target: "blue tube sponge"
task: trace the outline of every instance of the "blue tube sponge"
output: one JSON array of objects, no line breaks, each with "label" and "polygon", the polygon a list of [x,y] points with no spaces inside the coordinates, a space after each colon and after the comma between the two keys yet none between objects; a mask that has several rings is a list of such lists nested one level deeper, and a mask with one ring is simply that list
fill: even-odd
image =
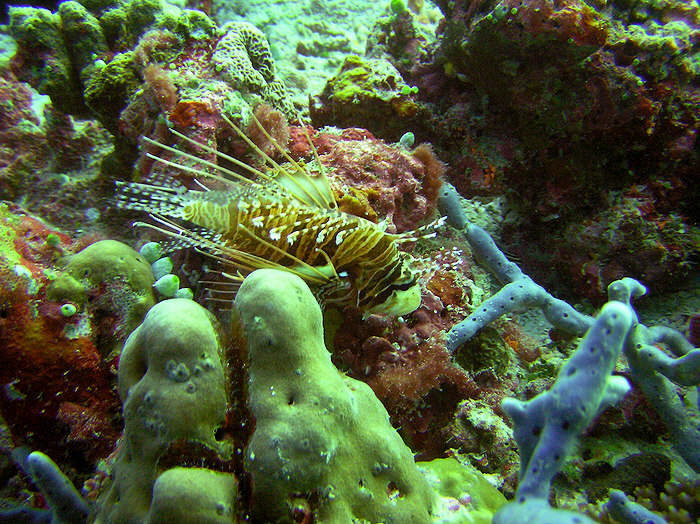
[{"label": "blue tube sponge", "polygon": [[666,520],[647,509],[639,504],[630,501],[622,491],[616,490],[610,491],[610,499],[605,506],[610,515],[617,520],[629,524],[668,524]]},{"label": "blue tube sponge", "polygon": [[460,198],[454,187],[443,183],[438,200],[440,212],[446,215],[448,224],[462,231],[468,241],[475,259],[492,273],[504,286],[495,294],[483,302],[472,314],[449,331],[446,344],[448,351],[454,353],[458,347],[471,338],[482,328],[506,313],[521,312],[537,307],[541,309],[548,321],[561,330],[581,337],[593,323],[593,318],[580,313],[567,303],[554,297],[529,277],[514,263],[508,260],[488,233],[480,227],[469,223],[461,206]]},{"label": "blue tube sponge", "polygon": [[510,398],[504,399],[502,409],[514,420],[514,434],[521,456],[520,480],[517,497],[530,497],[547,498],[551,479],[558,470],[579,436],[599,412],[621,399],[630,390],[630,385],[624,377],[611,374],[620,355],[626,338],[634,320],[628,308],[619,302],[609,302],[603,308],[595,323],[572,356],[561,369],[551,389],[525,402]]},{"label": "blue tube sponge", "polygon": [[86,521],[89,510],[87,504],[70,481],[61,471],[52,459],[43,453],[36,450],[27,456],[26,465],[35,484],[43,494],[52,512],[51,523],[81,524]]},{"label": "blue tube sponge", "polygon": [[494,524],[530,522],[534,524],[594,522],[578,514],[552,509],[547,502],[552,477],[558,472],[580,435],[600,411],[621,399],[631,387],[624,377],[611,374],[622,351],[630,331],[637,317],[628,305],[617,301],[610,301],[603,308],[577,349],[561,369],[552,388],[525,402],[509,398],[503,400],[502,408],[514,421],[514,434],[521,456],[520,479],[515,501],[508,504],[495,515]]}]

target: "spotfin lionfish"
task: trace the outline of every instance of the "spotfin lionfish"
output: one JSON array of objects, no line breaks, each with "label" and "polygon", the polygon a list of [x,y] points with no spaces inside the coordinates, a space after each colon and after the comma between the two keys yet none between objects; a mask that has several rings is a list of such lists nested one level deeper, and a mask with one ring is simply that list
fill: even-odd
[{"label": "spotfin lionfish", "polygon": [[[190,166],[147,153],[148,157],[180,172],[195,176],[202,190],[189,190],[172,177],[167,180],[152,178],[140,183],[118,182],[117,207],[148,212],[153,223],[136,222],[137,226],[148,227],[176,239],[175,247],[193,247],[237,270],[237,274],[221,273],[239,282],[243,275],[260,268],[275,268],[292,272],[307,282],[322,304],[352,305],[367,313],[407,314],[420,306],[421,294],[417,275],[411,268],[411,256],[397,249],[399,245],[436,234],[428,231],[435,223],[415,231],[398,234],[387,233],[378,225],[366,219],[340,211],[314,145],[305,130],[319,173],[313,174],[303,162],[296,162],[252,116],[259,129],[287,162],[284,166],[276,162],[247,137],[242,130],[225,117],[225,121],[264,161],[265,167],[258,169],[172,129],[173,134],[185,142],[243,169],[255,177],[250,179],[226,167],[145,137],[144,142],[174,154],[176,158],[194,161],[210,170]],[[225,190],[207,188],[202,179],[212,179],[224,183]],[[182,225],[179,221],[190,222],[194,227]]]}]

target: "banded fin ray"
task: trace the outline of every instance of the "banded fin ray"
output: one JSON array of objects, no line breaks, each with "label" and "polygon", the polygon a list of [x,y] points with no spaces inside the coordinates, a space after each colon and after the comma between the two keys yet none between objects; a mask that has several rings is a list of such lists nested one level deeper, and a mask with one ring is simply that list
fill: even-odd
[{"label": "banded fin ray", "polygon": [[[318,177],[312,177],[307,170],[291,157],[267,131],[252,113],[252,119],[258,128],[274,147],[290,164],[294,168],[293,172],[284,168],[263,151],[244,134],[242,130],[225,116],[223,118],[237,133],[263,160],[266,164],[270,164],[276,173],[275,182],[287,190],[288,194],[304,205],[328,210],[337,208],[337,204],[316,149],[305,127],[303,129],[320,171]],[[302,122],[300,116],[298,121]]]},{"label": "banded fin ray", "polygon": [[156,224],[145,222],[134,222],[134,226],[147,228],[158,232],[194,248],[203,255],[216,260],[227,266],[232,266],[247,273],[262,268],[278,269],[292,272],[304,279],[318,285],[326,284],[331,280],[324,271],[301,260],[287,253],[259,237],[243,226],[241,230],[258,241],[271,247],[276,251],[293,260],[299,267],[285,266],[256,255],[227,246],[218,242],[216,238],[211,239],[201,235],[191,228],[182,226],[164,216],[150,212],[149,216]]},{"label": "banded fin ray", "polygon": [[[264,135],[288,162],[292,169],[288,169],[275,161],[247,137],[239,127],[224,115],[222,117],[248,146],[258,154],[265,164],[271,164],[274,174],[269,174],[245,163],[204,143],[197,141],[174,129],[169,129],[172,134],[185,142],[232,164],[255,176],[253,180],[213,162],[144,136],[142,140],[148,144],[169,152],[178,157],[190,160],[210,169],[210,171],[169,160],[152,153],[146,152],[147,157],[164,165],[201,178],[209,178],[231,184],[236,183],[251,187],[258,191],[269,191],[269,187],[274,187],[288,197],[308,206],[329,210],[337,209],[337,205],[326,174],[321,163],[316,149],[308,135],[308,130],[304,130],[315,157],[320,173],[313,177],[305,168],[292,158],[264,128],[254,115],[251,115],[255,123]],[[263,180],[268,185],[263,185]]]},{"label": "banded fin ray", "polygon": [[136,211],[142,211],[169,216],[173,218],[183,218],[183,206],[187,200],[184,193],[179,192],[175,189],[164,186],[158,186],[142,183],[116,181],[117,192],[114,198],[115,203],[118,208]]}]

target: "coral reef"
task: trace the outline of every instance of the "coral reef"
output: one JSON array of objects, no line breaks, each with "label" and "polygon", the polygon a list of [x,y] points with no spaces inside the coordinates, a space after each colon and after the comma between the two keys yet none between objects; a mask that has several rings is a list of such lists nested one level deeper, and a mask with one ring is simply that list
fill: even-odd
[{"label": "coral reef", "polygon": [[0,199],[22,201],[25,208],[68,230],[75,230],[81,227],[86,218],[84,213],[94,201],[84,198],[86,193],[91,194],[95,191],[91,184],[94,180],[102,153],[109,147],[108,133],[95,121],[79,121],[58,111],[49,103],[47,97],[40,96],[24,83],[18,80],[4,63],[0,69]]},{"label": "coral reef", "polygon": [[0,236],[2,240],[0,256],[0,340],[3,350],[0,355],[0,382],[3,388],[0,410],[14,438],[19,442],[48,452],[58,459],[81,465],[102,457],[112,446],[118,434],[117,422],[118,402],[111,385],[110,361],[104,360],[100,350],[101,334],[111,334],[109,328],[94,324],[91,312],[83,311],[77,314],[71,302],[53,302],[46,296],[56,274],[54,267],[62,253],[70,247],[69,239],[18,208],[0,204]]},{"label": "coral reef", "polygon": [[[381,25],[365,57],[357,58],[330,81],[322,96],[333,100],[324,102],[323,124],[361,125],[382,136],[387,129],[395,141],[401,133],[391,128],[403,120],[376,103],[376,92],[361,89],[372,76],[365,71],[372,60],[389,60],[412,92],[409,97],[419,110],[420,120],[409,127],[421,139],[437,144],[440,156],[450,164],[447,177],[464,196],[504,194],[521,219],[505,225],[502,238],[509,251],[519,257],[527,271],[550,289],[558,289],[603,302],[607,284],[626,275],[641,279],[652,291],[662,291],[669,279],[677,283],[687,276],[700,249],[697,208],[692,204],[699,197],[694,175],[697,170],[698,88],[697,41],[698,9],[694,2],[639,2],[638,12],[627,1],[598,5],[575,0],[565,2],[495,0],[480,2],[437,2],[446,18],[439,25],[437,45],[429,46],[411,27],[412,12],[400,9]],[[384,116],[367,123],[367,113]],[[341,104],[337,93],[352,94]],[[391,91],[385,81],[382,92]]]},{"label": "coral reef", "polygon": [[[476,256],[503,282],[511,281],[468,318],[451,329],[447,336],[447,345],[453,350],[498,316],[525,307],[541,307],[546,318],[562,330],[585,335],[577,350],[565,363],[551,389],[525,402],[504,398],[502,408],[514,421],[514,433],[521,455],[520,480],[514,501],[496,516],[495,522],[517,522],[524,512],[532,518],[555,519],[560,512],[549,507],[547,499],[552,477],[561,467],[561,459],[571,452],[573,440],[592,422],[594,414],[625,396],[632,386],[623,376],[610,376],[621,353],[627,358],[630,376],[666,424],[674,448],[690,468],[697,473],[700,467],[696,443],[698,438],[697,421],[700,416],[698,409],[672,392],[677,385],[692,387],[700,384],[700,351],[684,338],[682,333],[664,326],[647,327],[639,321],[631,303],[632,299],[646,294],[647,289],[634,279],[624,278],[608,285],[609,299],[596,320],[579,313],[565,302],[555,299],[522,273],[519,267],[507,259],[484,230],[468,222],[453,187],[446,186],[440,197],[441,208],[448,214],[448,222],[462,229]],[[624,520],[648,518],[657,521],[646,509],[628,500],[622,491],[612,490],[608,509],[612,515]],[[570,513],[561,513],[560,518],[576,523],[579,517]]]},{"label": "coral reef", "polygon": [[[55,107],[65,114],[96,117],[115,138],[115,150],[109,162],[102,165],[103,176],[112,179],[119,175],[118,170],[130,172],[137,157],[136,146],[141,135],[168,140],[163,134],[165,119],[183,129],[189,136],[215,145],[223,123],[222,113],[237,120],[255,104],[264,101],[292,115],[293,109],[287,98],[284,86],[274,75],[274,68],[268,44],[263,34],[253,26],[244,22],[235,22],[219,28],[203,12],[179,8],[158,0],[135,0],[116,5],[98,4],[89,8],[75,1],[62,2],[57,12],[27,7],[13,8],[10,12],[9,32],[19,44],[13,60],[13,71],[41,93],[48,94]],[[139,168],[149,171],[151,162]]]},{"label": "coral reef", "polygon": [[[416,464],[412,454],[389,423],[386,411],[367,385],[346,376],[334,368],[324,344],[321,309],[303,280],[289,273],[275,270],[258,270],[245,279],[236,298],[234,325],[240,329],[242,349],[247,360],[247,387],[226,383],[238,377],[231,369],[233,353],[226,349],[220,327],[209,312],[191,300],[171,299],[155,305],[125,343],[119,365],[119,393],[123,403],[124,429],[109,478],[103,481],[91,522],[240,522],[245,514],[254,521],[299,522],[336,522],[349,520],[419,522],[488,522],[505,499],[478,471],[451,458]],[[43,493],[72,492],[67,480],[47,457],[37,455],[48,474],[34,480]],[[254,420],[240,443],[229,433],[235,424],[228,420],[242,393]],[[63,499],[62,515],[81,512],[85,501],[74,495]],[[244,446],[242,462],[235,457],[242,451],[235,446]],[[59,501],[47,496],[52,509]]]},{"label": "coral reef", "polygon": [[39,119],[32,109],[32,92],[27,86],[19,82],[10,74],[6,72],[0,82],[0,133],[0,194],[6,199],[11,199],[17,197],[24,182],[23,176],[26,171],[37,170],[47,166],[47,142],[38,125]]},{"label": "coral reef", "polygon": [[368,33],[372,30],[372,20],[388,11],[387,2],[357,2],[350,0],[333,0],[319,4],[308,4],[296,2],[286,2],[281,10],[280,4],[266,0],[250,0],[243,3],[233,3],[223,0],[211,0],[211,16],[218,21],[246,21],[261,29],[268,37],[275,59],[276,70],[279,76],[288,87],[295,105],[305,114],[307,110],[309,95],[321,92],[329,77],[333,76],[348,55],[360,55],[366,51]]},{"label": "coral reef", "polygon": [[154,283],[154,277],[149,263],[130,247],[120,242],[112,240],[103,240],[91,244],[73,255],[68,256],[57,265],[63,267],[46,289],[46,299],[57,304],[71,303],[80,314],[90,319],[91,323],[99,330],[99,349],[107,362],[116,359],[126,338],[140,323],[146,313],[155,303],[152,287]]},{"label": "coral reef", "polygon": [[[47,8],[13,7],[0,34],[0,199],[0,261],[0,522],[281,523],[409,522],[438,523],[696,522],[698,518],[700,340],[698,166],[700,8],[695,0],[436,0],[386,0],[382,3],[189,0],[68,0]],[[206,202],[231,185],[210,176],[255,177],[264,189],[282,169],[326,174],[340,210],[369,220],[377,231],[418,233],[398,248],[412,274],[412,312],[398,316],[362,313],[351,299],[338,305],[324,299],[329,289],[307,285],[290,273],[219,266],[220,237],[198,229],[182,239],[176,201],[187,190]],[[296,237],[281,236],[271,221],[263,246],[281,253]],[[114,203],[114,185],[132,188],[130,206]],[[317,248],[315,264],[332,277],[329,252]],[[196,251],[190,241],[200,235],[216,256]],[[151,213],[150,223],[134,222],[133,210]],[[259,266],[276,260],[263,249]]]},{"label": "coral reef", "polygon": [[[651,518],[659,519],[659,514],[667,522],[671,524],[692,524],[700,513],[700,497],[698,491],[700,487],[700,479],[679,482],[668,482],[658,490],[650,485],[635,489],[633,495],[624,498],[617,496],[620,502],[634,502],[639,513]],[[601,507],[593,508],[588,507],[588,513],[604,524],[610,524],[614,522],[611,517],[609,504],[605,504]],[[639,506],[648,511],[644,513],[639,510]]]},{"label": "coral reef", "polygon": [[[150,310],[143,322],[131,335],[124,346],[119,365],[119,394],[123,404],[124,436],[117,453],[110,481],[98,501],[98,511],[94,522],[200,522],[231,522],[237,484],[232,474],[203,469],[171,467],[164,470],[165,456],[177,449],[177,461],[198,461],[210,455],[229,457],[232,451],[225,442],[216,442],[215,431],[224,424],[226,414],[225,371],[222,365],[220,339],[214,319],[209,312],[191,300],[173,299],[161,302]],[[178,504],[171,504],[175,496]]]}]

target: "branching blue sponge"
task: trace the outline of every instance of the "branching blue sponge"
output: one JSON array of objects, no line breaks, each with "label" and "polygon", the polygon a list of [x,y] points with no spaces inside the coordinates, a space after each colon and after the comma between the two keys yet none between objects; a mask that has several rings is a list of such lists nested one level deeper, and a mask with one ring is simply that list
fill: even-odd
[{"label": "branching blue sponge", "polygon": [[[624,396],[629,387],[626,378],[610,375],[621,352],[627,357],[632,378],[639,386],[669,428],[674,447],[696,472],[700,467],[700,452],[697,443],[700,438],[699,408],[684,402],[675,392],[674,383],[689,386],[700,383],[700,350],[693,347],[678,331],[660,326],[647,327],[639,321],[631,303],[633,298],[645,294],[647,289],[634,279],[624,278],[609,285],[608,292],[609,300],[572,356],[561,369],[552,388],[524,403],[511,398],[503,401],[503,409],[514,421],[514,435],[521,453],[521,474],[515,501],[502,508],[494,518],[494,524],[508,524],[527,520],[535,524],[593,522],[580,515],[551,508],[546,501],[552,476],[558,471],[578,436],[602,409]],[[664,523],[663,519],[651,514],[642,507],[629,501],[622,492],[612,492],[608,508],[613,516],[631,524]],[[662,344],[677,356],[672,358],[654,344]]]},{"label": "branching blue sponge", "polygon": [[[700,349],[695,348],[679,331],[663,326],[648,327],[638,321],[631,300],[646,293],[645,287],[634,279],[624,278],[610,284],[608,291],[609,299],[625,305],[635,319],[634,327],[623,350],[628,362],[632,378],[669,428],[673,445],[681,456],[696,472],[700,472],[700,413],[700,405],[692,405],[675,395],[675,385],[698,387],[700,398]],[[461,206],[459,195],[451,185],[444,183],[439,196],[438,204],[450,225],[463,231],[477,260],[493,273],[505,286],[482,303],[477,310],[451,329],[447,336],[447,348],[453,352],[480,329],[505,313],[518,312],[538,307],[555,327],[574,335],[581,336],[594,325],[595,319],[580,313],[567,303],[555,298],[526,275],[500,251],[491,237],[482,229],[468,222]]]},{"label": "branching blue sponge", "polygon": [[494,524],[507,524],[527,521],[539,524],[558,523],[592,523],[593,521],[579,514],[557,510],[550,507],[547,502],[552,477],[556,474],[571,451],[580,434],[604,408],[618,401],[629,391],[630,385],[624,377],[612,375],[615,364],[620,355],[636,317],[627,305],[615,300],[607,303],[571,358],[562,367],[552,388],[526,402],[510,398],[504,399],[502,407],[514,422],[514,434],[521,455],[520,478],[515,501],[508,504],[495,515]]},{"label": "branching blue sponge", "polygon": [[245,279],[235,299],[235,307],[240,316],[249,346],[249,407],[256,420],[255,430],[245,451],[245,466],[252,479],[253,519],[262,522],[290,522],[290,507],[310,505],[319,523],[381,522],[399,524],[429,523],[435,495],[415,465],[411,451],[390,424],[387,412],[366,384],[348,377],[335,368],[324,345],[321,310],[308,287],[299,277],[286,272],[263,269],[254,272]]},{"label": "branching blue sponge", "polygon": [[593,318],[580,313],[567,303],[554,297],[542,287],[537,284],[514,263],[508,260],[496,245],[490,235],[480,227],[468,222],[460,203],[459,196],[454,187],[443,183],[438,200],[440,211],[447,216],[448,224],[463,231],[470,245],[474,258],[494,275],[505,287],[486,300],[469,316],[450,330],[447,336],[447,349],[453,354],[458,347],[471,338],[482,328],[506,313],[521,312],[538,307],[552,324],[563,331],[579,336],[583,335],[593,322]]},{"label": "branching blue sponge", "polygon": [[40,509],[24,506],[0,510],[0,523],[14,523],[81,524],[85,523],[89,512],[88,505],[71,482],[61,471],[51,458],[39,451],[29,453],[23,448],[15,448],[12,453],[13,457],[17,463],[31,478],[46,500],[49,509]]}]

